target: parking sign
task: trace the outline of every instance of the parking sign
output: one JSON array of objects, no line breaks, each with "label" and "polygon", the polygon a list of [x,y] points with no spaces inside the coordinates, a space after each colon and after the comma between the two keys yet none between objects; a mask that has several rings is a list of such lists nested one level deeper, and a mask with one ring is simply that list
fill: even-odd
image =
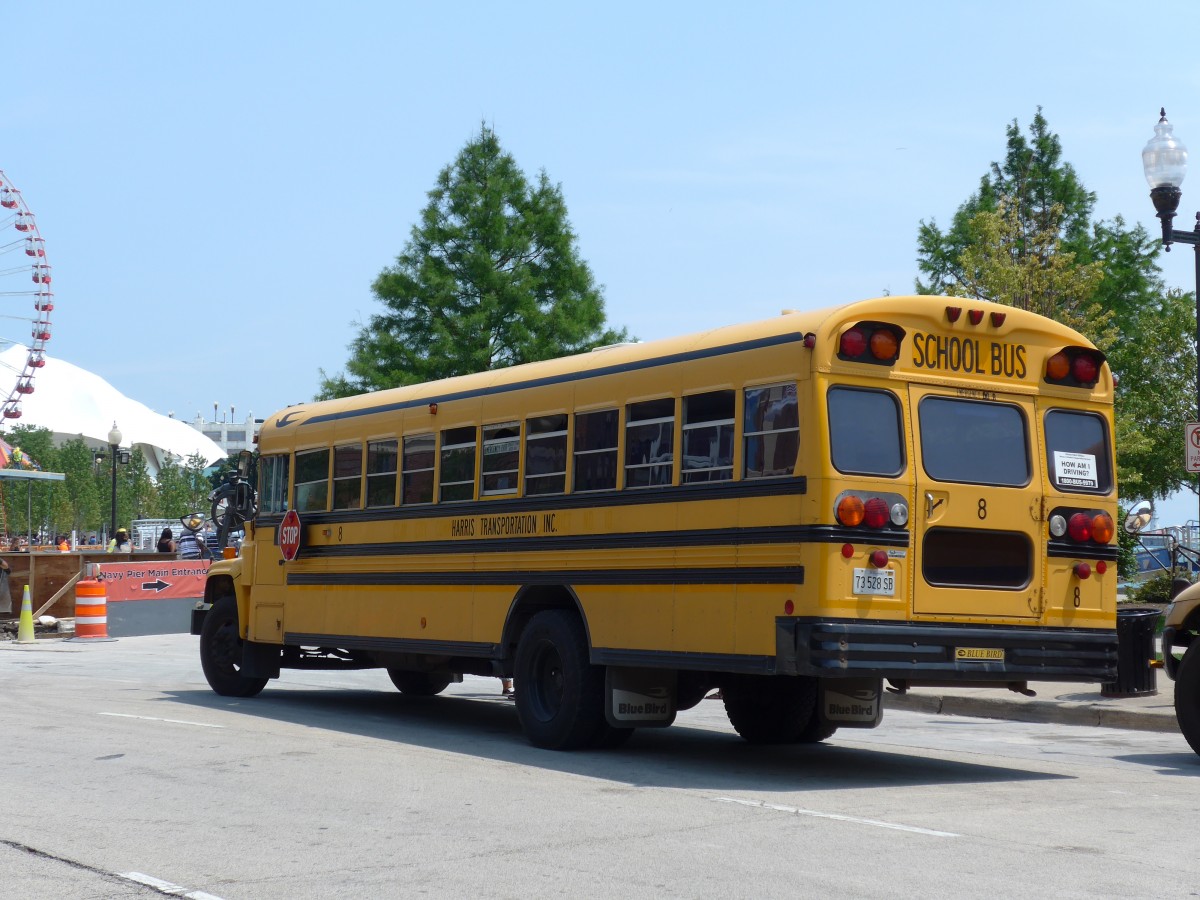
[{"label": "parking sign", "polygon": [[1200,472],[1200,422],[1189,422],[1185,427],[1185,437],[1186,471],[1191,472]]}]

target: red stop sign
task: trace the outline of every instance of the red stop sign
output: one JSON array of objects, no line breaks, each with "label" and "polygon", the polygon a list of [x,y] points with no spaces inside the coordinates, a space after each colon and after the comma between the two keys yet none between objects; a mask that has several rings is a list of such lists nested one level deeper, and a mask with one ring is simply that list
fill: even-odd
[{"label": "red stop sign", "polygon": [[301,545],[301,539],[302,531],[299,516],[295,510],[289,510],[284,517],[278,531],[278,541],[284,560],[293,561],[298,555]]}]

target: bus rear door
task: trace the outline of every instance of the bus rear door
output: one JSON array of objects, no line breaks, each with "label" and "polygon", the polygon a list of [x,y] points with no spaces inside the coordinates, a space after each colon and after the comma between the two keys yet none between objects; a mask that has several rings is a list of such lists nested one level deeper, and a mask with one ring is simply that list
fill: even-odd
[{"label": "bus rear door", "polygon": [[915,483],[914,514],[913,613],[917,616],[964,616],[992,618],[1039,618],[1045,553],[1035,512],[1040,511],[1042,487],[1033,398],[976,390],[936,388],[914,385],[910,387]]}]

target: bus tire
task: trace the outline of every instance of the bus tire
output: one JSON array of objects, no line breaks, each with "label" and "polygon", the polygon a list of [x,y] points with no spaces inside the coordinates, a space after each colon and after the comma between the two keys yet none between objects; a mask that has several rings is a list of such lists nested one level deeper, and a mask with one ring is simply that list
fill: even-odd
[{"label": "bus tire", "polygon": [[217,599],[206,615],[200,637],[200,655],[203,672],[211,688],[219,695],[246,698],[253,697],[261,692],[269,679],[245,676],[241,673],[243,644],[239,636],[238,612],[236,599],[230,594]]},{"label": "bus tire", "polygon": [[797,739],[796,743],[819,743],[829,738],[838,730],[838,726],[821,721],[819,713],[815,710]]},{"label": "bus tire", "polygon": [[738,676],[723,684],[721,691],[727,714],[733,727],[742,738],[753,744],[780,744],[801,742],[804,738],[805,731],[814,719],[818,685],[814,678],[799,676]]},{"label": "bus tire", "polygon": [[1194,752],[1200,755],[1200,640],[1193,640],[1180,662],[1176,676],[1174,692],[1174,705],[1178,724],[1182,733]]},{"label": "bus tire", "polygon": [[430,697],[439,694],[445,690],[452,680],[452,676],[448,674],[444,675],[389,667],[387,671],[389,677],[397,689],[403,694],[410,696]]},{"label": "bus tire", "polygon": [[522,632],[518,643],[514,666],[515,697],[518,716],[525,734],[533,745],[546,749],[563,750],[595,745],[606,723],[603,709],[604,669],[590,664],[586,635],[578,618],[567,610],[550,609],[535,614]]}]

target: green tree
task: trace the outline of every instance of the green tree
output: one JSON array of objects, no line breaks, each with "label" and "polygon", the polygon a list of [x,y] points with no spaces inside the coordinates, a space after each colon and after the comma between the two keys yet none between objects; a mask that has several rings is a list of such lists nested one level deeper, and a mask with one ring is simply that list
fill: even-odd
[{"label": "green tree", "polygon": [[542,171],[532,185],[489,127],[481,126],[480,132],[465,145],[453,163],[442,170],[403,252],[373,283],[373,292],[385,309],[372,317],[351,344],[345,372],[329,377],[322,372],[321,397],[342,396],[556,357],[628,339],[624,330],[606,329],[603,297],[586,263],[579,257],[561,189]]},{"label": "green tree", "polygon": [[93,450],[80,438],[74,438],[63,443],[57,450],[56,466],[66,477],[56,498],[55,517],[56,529],[81,532],[96,529],[108,507],[108,502],[96,473]]},{"label": "green tree", "polygon": [[1007,152],[1004,161],[993,163],[977,189],[958,209],[945,232],[933,220],[920,222],[918,233],[918,293],[960,293],[1033,309],[1079,329],[1104,350],[1119,381],[1116,396],[1116,437],[1119,491],[1125,497],[1162,498],[1191,483],[1183,467],[1180,426],[1191,416],[1195,357],[1194,295],[1165,288],[1156,262],[1162,247],[1140,225],[1130,228],[1120,216],[1110,221],[1092,221],[1096,195],[1086,189],[1070,164],[1063,162],[1060,139],[1052,133],[1039,107],[1025,138],[1015,120],[1006,128]]}]

